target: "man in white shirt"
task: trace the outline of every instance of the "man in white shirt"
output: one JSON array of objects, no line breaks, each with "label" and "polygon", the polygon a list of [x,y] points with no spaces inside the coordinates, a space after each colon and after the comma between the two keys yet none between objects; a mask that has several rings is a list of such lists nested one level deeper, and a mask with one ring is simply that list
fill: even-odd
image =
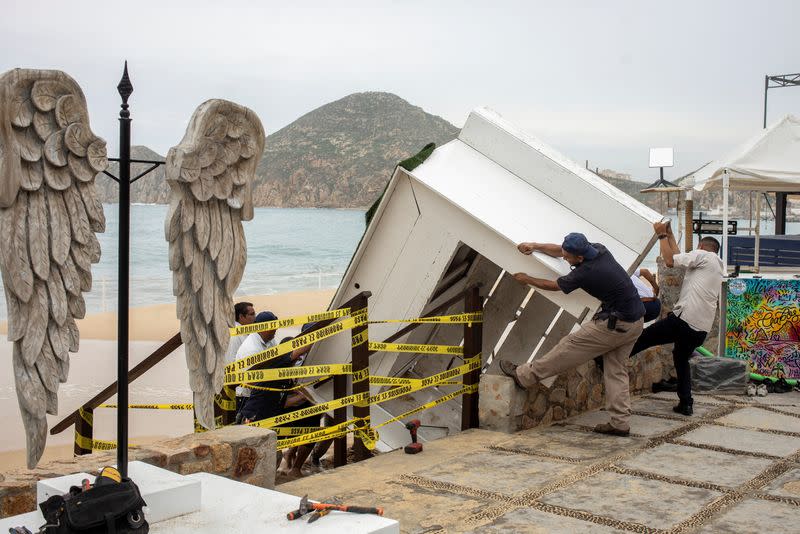
[{"label": "man in white shirt", "polygon": [[693,414],[693,401],[691,393],[691,375],[689,361],[695,349],[702,344],[713,324],[725,270],[719,255],[720,244],[716,239],[707,236],[700,240],[697,250],[687,253],[681,253],[670,227],[668,223],[655,223],[654,228],[659,239],[661,255],[667,267],[679,266],[686,268],[685,275],[679,298],[672,311],[663,319],[656,322],[644,330],[632,350],[631,355],[653,346],[674,343],[673,358],[677,376],[679,404],[672,409],[676,412],[688,416]]},{"label": "man in white shirt", "polygon": [[[641,268],[637,268],[631,277],[633,283],[645,308],[644,322],[648,323],[658,318],[661,311],[661,303],[658,298],[659,288],[655,276],[647,269]],[[640,278],[644,278],[650,285],[644,283]]]},{"label": "man in white shirt", "polygon": [[[252,302],[239,302],[234,305],[235,326],[239,326],[251,324],[254,322],[256,315]],[[226,365],[236,360],[237,351],[248,336],[244,334],[236,336],[231,336],[225,358]],[[236,404],[236,413],[240,411],[245,399],[250,396],[250,389],[237,386],[235,390]]]},{"label": "man in white shirt", "polygon": [[[281,392],[259,391],[258,394],[250,393],[244,400],[244,404],[237,414],[237,421],[254,421],[278,414],[281,396]],[[241,359],[266,350],[277,345],[275,337],[276,329],[272,329],[248,335],[237,351],[235,360]],[[264,323],[277,320],[277,316],[271,312],[265,311],[258,314],[255,318],[254,323]],[[256,365],[250,369],[269,367]]]}]

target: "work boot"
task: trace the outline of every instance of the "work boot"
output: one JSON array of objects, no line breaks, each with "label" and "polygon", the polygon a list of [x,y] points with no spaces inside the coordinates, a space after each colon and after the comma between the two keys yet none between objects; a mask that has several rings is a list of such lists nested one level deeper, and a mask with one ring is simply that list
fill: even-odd
[{"label": "work boot", "polygon": [[629,436],[630,432],[630,429],[620,429],[613,426],[609,423],[603,423],[595,426],[593,430],[596,433],[624,437]]},{"label": "work boot", "polygon": [[687,416],[693,416],[693,404],[685,404],[681,402],[673,407],[673,411],[682,415]]},{"label": "work boot", "polygon": [[519,379],[516,372],[517,365],[507,360],[500,360],[499,365],[500,370],[506,375],[512,378],[517,386],[522,389],[527,389],[522,383]]}]

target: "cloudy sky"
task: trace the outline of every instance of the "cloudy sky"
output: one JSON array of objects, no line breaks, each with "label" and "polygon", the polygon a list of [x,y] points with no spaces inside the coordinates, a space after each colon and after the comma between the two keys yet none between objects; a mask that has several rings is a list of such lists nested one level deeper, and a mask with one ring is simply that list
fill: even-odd
[{"label": "cloudy sky", "polygon": [[[757,132],[762,122],[764,74],[800,73],[800,42],[796,33],[800,1],[545,1],[322,1],[316,2],[140,0],[136,2],[4,0],[0,20],[0,72],[16,67],[61,69],[75,77],[87,95],[93,129],[107,139],[116,153],[118,98],[115,88],[127,58],[135,90],[131,101],[134,120],[134,141],[163,153],[179,141],[194,107],[206,99],[220,96],[255,109],[269,133],[277,130],[314,108],[357,91],[389,91],[461,127],[472,107],[487,106],[576,160],[629,173],[646,182],[658,173],[647,168],[649,146],[674,146],[676,166],[666,176],[676,177],[714,158]],[[787,113],[800,113],[800,87],[770,90],[768,123]]]}]

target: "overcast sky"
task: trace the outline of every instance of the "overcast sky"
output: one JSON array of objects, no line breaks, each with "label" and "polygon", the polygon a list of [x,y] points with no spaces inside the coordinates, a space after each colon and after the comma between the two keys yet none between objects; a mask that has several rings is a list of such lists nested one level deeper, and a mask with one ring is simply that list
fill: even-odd
[{"label": "overcast sky", "polygon": [[[764,75],[800,72],[800,41],[796,33],[800,2],[794,1],[556,1],[339,1],[311,2],[139,0],[135,2],[4,0],[0,20],[0,72],[16,67],[62,69],[75,78],[87,94],[93,131],[109,140],[110,152],[116,153],[118,100],[116,88],[126,58],[135,90],[132,103],[134,143],[147,145],[163,154],[180,140],[195,106],[210,98],[226,98],[256,110],[269,134],[319,106],[358,91],[389,91],[461,127],[471,109],[486,105],[579,162],[630,173],[642,181],[656,178],[658,171],[648,169],[648,147],[674,146],[676,166],[665,174],[672,179],[720,155],[757,132],[762,122]],[[768,123],[787,113],[800,114],[800,87],[770,90]]]}]

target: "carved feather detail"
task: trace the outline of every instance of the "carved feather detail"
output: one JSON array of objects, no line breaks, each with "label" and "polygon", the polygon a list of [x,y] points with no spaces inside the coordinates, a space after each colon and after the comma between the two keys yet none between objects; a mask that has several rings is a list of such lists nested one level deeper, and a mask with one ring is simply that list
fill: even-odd
[{"label": "carved feather detail", "polygon": [[252,217],[251,186],[259,156],[264,149],[264,130],[256,115],[248,109],[227,101],[213,100],[203,104],[195,111],[181,143],[169,151],[166,164],[167,179],[171,189],[171,205],[180,206],[180,224],[176,230],[177,212],[171,209],[165,224],[165,234],[169,244],[169,264],[173,274],[173,289],[177,302],[177,310],[195,404],[195,410],[199,423],[213,429],[213,396],[221,390],[224,367],[224,356],[229,340],[228,327],[232,324],[233,296],[241,279],[246,259],[246,245],[242,222]]},{"label": "carved feather detail", "polygon": [[0,75],[0,119],[9,121],[0,125],[0,164],[18,174],[11,182],[12,187],[0,187],[0,221],[0,266],[9,314],[8,340],[14,343],[13,358],[17,394],[26,434],[29,468],[36,465],[45,447],[47,430],[46,413],[56,414],[58,404],[58,384],[67,380],[70,353],[79,350],[79,334],[75,319],[85,315],[85,304],[82,293],[91,287],[91,265],[100,259],[100,245],[94,233],[104,231],[105,219],[94,185],[95,175],[107,165],[104,142],[91,132],[84,94],[74,80],[62,72],[16,69]]}]

